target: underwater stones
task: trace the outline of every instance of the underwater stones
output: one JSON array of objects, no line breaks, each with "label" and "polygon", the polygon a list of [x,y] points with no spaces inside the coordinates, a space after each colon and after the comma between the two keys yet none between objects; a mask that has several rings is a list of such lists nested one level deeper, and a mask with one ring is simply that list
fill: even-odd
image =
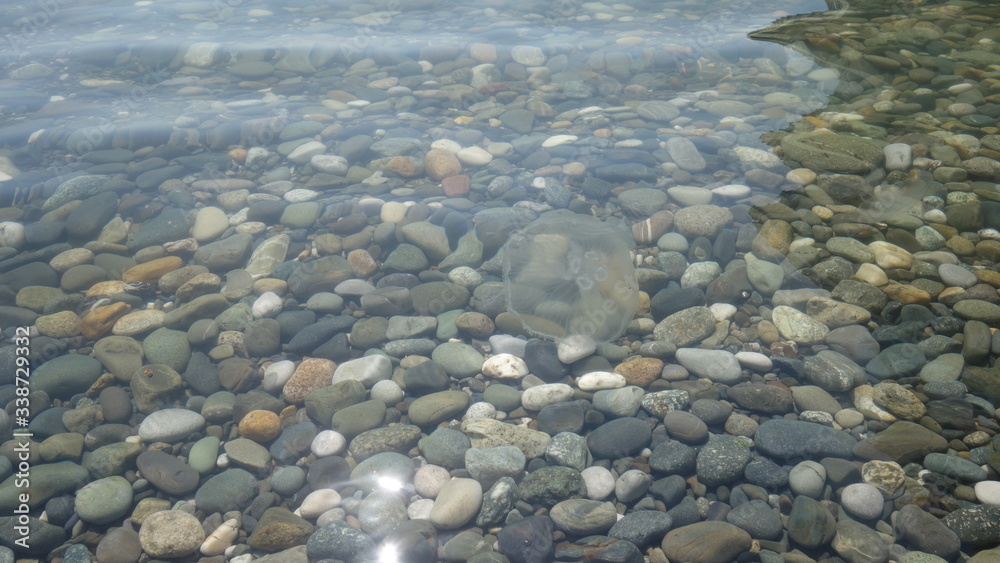
[{"label": "underwater stones", "polygon": [[851,458],[856,441],[851,436],[829,427],[813,423],[782,419],[770,419],[760,425],[754,437],[756,447],[761,453],[783,459],[828,457]]},{"label": "underwater stones", "polygon": [[165,510],[151,514],[145,518],[139,531],[139,540],[145,553],[154,558],[174,558],[186,556],[196,551],[204,540],[206,535],[198,519],[189,513],[179,510]]},{"label": "underwater stones", "polygon": [[751,460],[751,454],[745,440],[735,436],[717,435],[712,435],[698,453],[696,459],[696,470],[699,482],[711,487],[728,484],[742,477],[744,469]]},{"label": "underwater stones", "polygon": [[654,337],[658,340],[668,341],[679,347],[689,346],[700,342],[714,333],[716,321],[714,314],[708,307],[693,307],[674,313],[659,322],[654,329]]},{"label": "underwater stones", "polygon": [[783,414],[791,411],[793,403],[792,393],[780,387],[758,383],[741,383],[732,387],[728,391],[729,398],[740,406],[748,410],[769,414]]},{"label": "underwater stones", "polygon": [[[861,31],[850,44],[873,76],[861,82],[800,54],[784,60],[767,51],[735,60],[747,45],[731,43],[695,76],[685,52],[634,57],[650,39],[627,30],[655,20],[659,31],[690,25],[656,2],[636,6],[563,3],[522,14],[521,31],[568,14],[566,29],[539,30],[565,49],[512,48],[502,12],[454,9],[445,24],[487,30],[489,44],[411,46],[409,54],[344,61],[328,47],[242,53],[231,63],[216,44],[210,65],[166,85],[194,101],[171,123],[130,124],[100,144],[135,148],[75,152],[87,127],[63,141],[58,112],[81,102],[54,97],[44,115],[0,132],[14,148],[1,169],[0,219],[32,231],[0,249],[3,328],[32,323],[40,330],[31,355],[51,356],[92,346],[107,375],[96,406],[89,385],[57,397],[35,424],[41,432],[63,431],[41,447],[42,458],[75,456],[100,407],[107,420],[86,435],[98,475],[129,469],[143,444],[117,444],[138,430],[142,410],[182,404],[206,420],[186,436],[171,436],[134,464],[160,497],[136,504],[134,528],[169,496],[197,498],[195,516],[206,532],[224,530],[201,551],[208,558],[283,548],[282,525],[298,545],[264,560],[375,560],[380,542],[415,561],[501,559],[544,562],[560,559],[723,561],[811,556],[865,561],[961,558],[961,541],[937,516],[996,497],[960,458],[997,468],[988,439],[995,419],[987,402],[1000,394],[989,333],[1000,277],[990,267],[1000,253],[1000,199],[991,183],[1000,136],[989,134],[998,110],[987,89],[990,53],[965,57],[972,43],[997,39],[986,16],[935,9],[912,12],[905,29],[879,18],[847,22]],[[603,312],[599,300],[578,308],[550,287],[526,282],[511,295],[545,311],[544,321],[526,321],[509,311],[500,248],[519,227],[569,211],[596,216],[622,234],[640,291],[623,340],[560,328],[567,315]],[[828,433],[868,439],[897,419],[919,420],[938,431],[918,439],[946,446],[924,455],[922,444],[906,444],[912,466],[875,475]],[[564,499],[528,519],[516,480],[545,465],[580,471],[588,501]],[[184,331],[194,352],[179,387],[126,383],[153,363],[174,361],[129,338],[103,336],[113,325],[154,347],[161,327]],[[64,203],[39,222],[38,207],[59,183],[38,167],[66,156],[110,180],[98,196]],[[454,504],[480,513],[435,536],[429,516],[450,473],[499,487]],[[92,546],[73,514],[72,491],[62,491],[44,511],[68,562]],[[82,60],[102,63],[108,80],[78,77],[72,56],[55,77],[90,88],[98,101],[124,88],[114,80],[129,52],[101,46]],[[186,264],[159,277],[157,295],[122,295],[121,273],[167,255]],[[252,237],[244,252],[224,267],[191,266],[194,251],[236,234]],[[843,523],[828,542],[829,520],[767,504],[783,494],[813,496]],[[139,560],[138,532],[109,528],[97,559]],[[409,481],[402,493],[344,486],[355,462],[368,471]],[[341,281],[316,277],[318,288],[300,290],[308,265],[325,256],[346,257]],[[149,69],[184,64],[175,47],[139,46],[132,54]],[[621,33],[564,42],[573,18],[603,22]],[[80,295],[12,294],[21,284],[59,286],[64,271],[79,266],[66,286]],[[288,379],[314,359],[329,367],[296,396]],[[265,467],[274,471],[242,476],[238,488],[207,481],[234,466]],[[0,92],[1,104],[23,113],[49,97],[28,95]],[[437,21],[405,11],[391,18],[404,29],[436,31]],[[826,481],[787,475],[804,457],[822,461]],[[244,16],[279,25],[292,15],[253,5]],[[862,173],[821,170],[827,159],[854,164],[885,160]],[[361,375],[332,384],[335,365],[353,358]],[[811,144],[794,160],[795,142],[823,134],[840,146]],[[191,229],[168,232],[159,218],[186,214]],[[52,325],[77,314],[85,341]],[[901,490],[919,463],[927,490]],[[774,154],[744,145],[760,135],[780,146]],[[783,414],[806,429],[774,436]],[[648,101],[666,76],[673,101]],[[335,30],[340,16],[320,10],[310,17]],[[594,73],[584,79],[565,73],[580,58]],[[258,93],[237,101],[214,95],[234,88]],[[780,307],[805,312],[817,334],[798,336],[806,320]],[[863,442],[860,459],[891,457]],[[66,235],[77,248],[36,246]],[[182,16],[201,18],[206,6],[186,3]],[[387,13],[373,12],[348,23],[380,23]],[[753,88],[733,88],[733,77],[752,77]],[[613,503],[627,513],[610,531]],[[246,510],[232,520],[204,510]],[[553,335],[544,347],[519,335]],[[11,367],[14,353],[0,348],[0,364]],[[316,530],[289,515],[296,505]],[[808,24],[836,32],[836,19]],[[217,429],[231,429],[224,455]],[[565,275],[559,290],[582,293]],[[827,93],[845,104],[820,108]],[[613,433],[616,416],[633,426]],[[838,47],[821,36],[811,48]]]},{"label": "underwater stones", "polygon": [[118,320],[128,313],[132,309],[128,304],[119,302],[93,309],[84,316],[80,321],[80,331],[83,336],[89,340],[97,340],[113,329]]},{"label": "underwater stones", "polygon": [[986,505],[959,508],[944,517],[943,522],[947,527],[954,531],[962,542],[976,546],[995,545],[1000,539],[1000,506]]},{"label": "underwater stones", "polygon": [[482,487],[479,482],[473,479],[456,478],[445,484],[439,492],[429,516],[431,523],[440,530],[449,530],[457,528],[469,522],[478,512],[482,502]]},{"label": "underwater stones", "polygon": [[934,452],[944,452],[947,448],[947,440],[940,435],[918,424],[907,421],[897,421],[881,432],[858,443],[854,448],[854,453],[860,458],[874,460],[890,460],[902,464],[922,459],[928,454]]},{"label": "underwater stones", "polygon": [[99,175],[83,175],[72,178],[61,183],[56,190],[42,205],[42,209],[46,211],[52,210],[70,201],[88,198],[102,192],[111,179],[111,176]]},{"label": "underwater stones", "polygon": [[651,434],[649,426],[643,421],[633,417],[625,417],[610,421],[593,430],[587,437],[587,444],[595,459],[617,459],[629,455],[633,455],[648,445]]},{"label": "underwater stones", "polygon": [[995,326],[1000,323],[1000,305],[986,301],[974,299],[965,299],[954,304],[953,309],[957,316],[969,320],[975,320],[983,322],[988,325]]},{"label": "underwater stones", "polygon": [[45,391],[50,397],[68,399],[73,395],[87,391],[98,379],[103,371],[103,367],[99,361],[91,357],[77,354],[67,354],[53,358],[33,370],[31,374],[32,391]]},{"label": "underwater stones", "polygon": [[424,157],[424,164],[427,175],[436,180],[442,180],[448,177],[461,173],[461,164],[454,154],[446,149],[434,148],[427,152]]},{"label": "underwater stones", "polygon": [[941,520],[915,505],[905,505],[897,512],[893,527],[894,537],[908,541],[921,551],[949,560],[957,555],[961,547],[961,540],[957,534]]},{"label": "underwater stones", "polygon": [[727,350],[707,350],[692,348],[679,348],[675,354],[677,361],[694,375],[707,378],[717,383],[732,385],[738,382],[742,377],[742,370],[735,356]]},{"label": "underwater stones", "polygon": [[336,383],[347,380],[356,380],[361,382],[365,387],[370,388],[378,381],[389,379],[392,372],[392,364],[388,357],[380,355],[359,358],[342,363],[336,367],[332,377],[332,383]]},{"label": "underwater stones", "polygon": [[671,137],[666,142],[666,150],[674,162],[683,170],[694,173],[701,172],[707,167],[707,163],[695,145],[688,139],[684,137]]},{"label": "underwater stones", "polygon": [[544,455],[551,438],[548,434],[491,419],[467,419],[462,422],[461,430],[470,438],[473,447],[481,448],[508,445],[512,445],[520,448],[529,460]]},{"label": "underwater stones", "polygon": [[645,218],[652,216],[655,212],[659,211],[667,202],[668,198],[666,193],[662,190],[650,188],[634,188],[622,192],[618,198],[623,210],[638,217]]},{"label": "underwater stones", "polygon": [[417,314],[433,316],[439,315],[448,311],[464,308],[468,303],[471,296],[469,290],[462,286],[451,282],[441,281],[436,281],[418,285],[410,290],[414,310]]},{"label": "underwater stones", "polygon": [[431,426],[455,416],[465,410],[468,405],[468,395],[462,391],[447,390],[422,396],[413,401],[408,410],[409,417],[411,424],[418,426]]},{"label": "underwater stones", "polygon": [[136,459],[136,464],[143,477],[149,480],[154,486],[168,494],[178,496],[187,494],[195,490],[199,483],[199,476],[197,471],[192,467],[174,456],[162,451],[149,450],[140,454]]},{"label": "underwater stones", "polygon": [[170,208],[163,211],[157,216],[143,223],[143,228],[137,231],[133,237],[128,241],[127,246],[130,250],[137,250],[151,246],[160,245],[185,238],[194,223],[194,215],[186,210],[175,208]]},{"label": "underwater stones", "polygon": [[194,264],[206,266],[210,270],[218,272],[225,271],[240,267],[244,264],[244,259],[253,239],[249,234],[238,233],[229,237],[202,246],[194,253]]},{"label": "underwater stones", "polygon": [[290,242],[288,235],[279,234],[267,239],[254,249],[245,267],[246,272],[254,279],[258,279],[270,276],[274,271],[285,259]]},{"label": "underwater stones", "polygon": [[173,408],[155,411],[147,416],[139,426],[138,431],[139,437],[146,442],[171,442],[186,437],[203,428],[205,421],[204,417],[198,413],[184,409]]},{"label": "underwater stones", "polygon": [[288,288],[297,298],[305,300],[317,293],[331,291],[340,283],[351,278],[354,274],[349,262],[343,257],[330,255],[312,261],[300,264],[288,278]]},{"label": "underwater stones", "polygon": [[284,399],[292,404],[303,403],[308,395],[313,391],[331,385],[334,373],[338,366],[331,360],[319,358],[306,358],[297,367],[282,389]]},{"label": "underwater stones", "polygon": [[557,528],[575,536],[591,536],[595,534],[607,533],[616,521],[617,514],[613,503],[586,499],[567,499],[554,505],[549,514]]},{"label": "underwater stones", "polygon": [[680,115],[680,109],[675,105],[667,101],[647,101],[639,104],[636,108],[638,115],[643,118],[651,121],[668,122],[676,118]]},{"label": "underwater stones", "polygon": [[334,520],[317,529],[310,535],[306,545],[308,558],[319,560],[323,559],[354,560],[367,557],[375,552],[375,545],[372,539],[366,534],[343,521]]},{"label": "underwater stones", "polygon": [[732,224],[734,217],[728,209],[714,205],[695,205],[678,210],[674,215],[674,226],[677,231],[689,239],[700,237],[714,238],[724,228]]},{"label": "underwater stones", "polygon": [[516,132],[524,134],[530,132],[534,124],[535,116],[531,111],[524,109],[511,109],[504,112],[497,117],[502,124]]},{"label": "underwater stones", "polygon": [[836,521],[828,509],[815,500],[804,495],[799,495],[794,499],[787,526],[789,533],[789,538],[807,548],[817,548],[827,544],[834,538],[837,530]]},{"label": "underwater stones", "polygon": [[784,305],[773,308],[772,319],[774,324],[778,329],[782,337],[800,344],[810,345],[822,342],[830,330],[827,326],[796,309]]},{"label": "underwater stones", "polygon": [[859,136],[848,134],[828,134],[814,132],[790,134],[781,139],[781,147],[787,157],[798,162],[807,163],[811,169],[831,172],[853,174],[863,174],[880,164],[884,160],[883,144]]},{"label": "underwater stones", "polygon": [[713,521],[707,521],[690,524],[673,529],[664,536],[660,547],[671,561],[689,561],[695,563],[710,563],[718,561],[734,561],[741,554],[750,549],[751,537],[747,532],[727,522]]},{"label": "underwater stones", "polygon": [[831,392],[845,392],[866,381],[865,371],[847,356],[831,350],[822,350],[816,354],[803,359],[803,370],[807,380],[812,384]]}]

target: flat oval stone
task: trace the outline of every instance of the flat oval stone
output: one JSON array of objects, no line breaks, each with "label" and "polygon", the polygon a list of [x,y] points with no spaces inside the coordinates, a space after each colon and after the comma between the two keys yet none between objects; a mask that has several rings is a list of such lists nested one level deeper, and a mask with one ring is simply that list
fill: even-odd
[{"label": "flat oval stone", "polygon": [[156,487],[168,494],[174,496],[182,496],[195,490],[198,486],[200,479],[198,472],[193,468],[176,457],[165,452],[156,450],[148,450],[139,455],[136,461],[137,468],[144,478],[148,480]]},{"label": "flat oval stone", "polygon": [[573,535],[584,536],[607,533],[617,520],[617,514],[613,503],[584,499],[568,499],[554,505],[549,514],[557,528]]},{"label": "flat oval stone", "polygon": [[439,492],[430,514],[430,520],[438,529],[447,530],[458,528],[470,521],[478,512],[482,502],[482,487],[479,482],[473,479],[458,478],[450,481],[443,486]]}]

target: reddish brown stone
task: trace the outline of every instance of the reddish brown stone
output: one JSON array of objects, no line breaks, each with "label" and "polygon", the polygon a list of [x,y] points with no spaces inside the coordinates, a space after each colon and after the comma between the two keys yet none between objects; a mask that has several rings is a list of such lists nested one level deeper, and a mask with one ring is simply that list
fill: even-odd
[{"label": "reddish brown stone", "polygon": [[470,180],[468,176],[463,174],[459,174],[442,179],[442,187],[446,196],[451,197],[457,197],[465,195],[469,192]]},{"label": "reddish brown stone", "polygon": [[304,402],[307,395],[315,390],[331,385],[333,374],[337,366],[335,362],[320,358],[307,358],[302,361],[284,387],[283,392],[286,402],[293,404],[300,404]]},{"label": "reddish brown stone", "polygon": [[662,361],[656,358],[644,358],[630,360],[618,365],[613,372],[623,375],[628,384],[644,388],[648,387],[652,382],[659,378],[664,365]]},{"label": "reddish brown stone", "polygon": [[86,339],[90,340],[96,340],[111,330],[115,323],[119,319],[130,311],[131,307],[125,303],[120,302],[95,308],[84,316],[81,321],[81,332]]}]

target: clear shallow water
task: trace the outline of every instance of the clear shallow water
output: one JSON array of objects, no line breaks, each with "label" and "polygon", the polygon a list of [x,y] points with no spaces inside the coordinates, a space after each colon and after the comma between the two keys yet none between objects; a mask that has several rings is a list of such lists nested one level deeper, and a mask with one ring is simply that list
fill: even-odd
[{"label": "clear shallow water", "polygon": [[[7,95],[3,107],[9,126],[30,130],[21,120],[42,117],[106,119],[125,123],[151,117],[170,119],[189,113],[196,99],[227,103],[248,111],[258,102],[273,108],[282,102],[303,104],[294,94],[309,92],[315,100],[335,78],[364,77],[364,65],[351,71],[351,65],[369,59],[383,65],[426,56],[434,63],[456,55],[475,42],[488,43],[505,52],[514,46],[538,46],[556,60],[547,66],[559,71],[554,83],[594,72],[587,61],[610,47],[614,57],[607,74],[611,80],[592,93],[619,95],[629,81],[649,88],[653,100],[700,85],[698,80],[676,81],[677,73],[692,78],[705,71],[707,87],[741,58],[760,57],[766,45],[748,40],[746,34],[770,24],[775,16],[823,9],[818,2],[783,2],[780,11],[764,12],[752,2],[625,4],[607,6],[568,2],[474,4],[393,1],[380,5],[233,2],[55,2],[6,7],[6,88],[26,91]],[[218,73],[240,61],[273,63],[279,72],[258,84],[236,85],[237,76]],[[186,87],[205,90],[176,95]],[[251,78],[262,70],[243,70]],[[465,95],[460,106],[475,102]],[[704,13],[715,14],[711,20],[702,19]],[[268,96],[269,86],[280,97]],[[770,49],[780,59],[781,49]],[[7,140],[23,140],[22,134]],[[527,90],[516,84],[513,91]]]},{"label": "clear shallow water", "polygon": [[[0,8],[6,46],[0,57],[0,220],[31,228],[27,243],[4,229],[0,276],[29,262],[46,263],[65,248],[92,245],[108,278],[119,279],[124,268],[170,253],[223,274],[246,265],[247,250],[289,235],[273,288],[287,279],[296,304],[311,297],[292,268],[363,249],[350,275],[376,283],[393,270],[420,274],[423,287],[444,279],[445,263],[471,227],[486,251],[464,283],[501,285],[502,267],[493,257],[511,232],[553,207],[596,216],[633,234],[643,300],[625,336],[586,360],[608,369],[635,360],[655,366],[651,380],[633,363],[629,383],[643,389],[709,393],[697,386],[710,379],[736,403],[741,419],[710,431],[748,437],[773,414],[833,425],[850,440],[872,437],[897,418],[921,420],[902,408],[888,415],[854,391],[885,379],[904,383],[918,402],[961,396],[963,419],[950,425],[941,404],[928,423],[957,451],[995,447],[972,429],[996,430],[990,329],[998,324],[992,308],[957,305],[997,301],[998,229],[998,35],[993,5],[968,2],[663,2],[607,4],[572,2],[389,2],[302,2],[49,2]],[[323,348],[279,349],[195,345],[219,358],[260,362],[325,353],[338,362],[377,350],[394,356],[433,355],[451,337],[470,344],[462,353],[496,352],[484,343],[491,333],[519,328],[483,298],[467,308],[490,313],[453,331],[419,332],[397,340],[350,329],[354,320],[393,316],[392,306],[358,299],[368,288],[359,284],[314,310],[344,325]],[[19,321],[57,310],[86,314],[103,294],[87,296],[92,280],[58,280],[71,297],[51,307],[14,298],[27,282],[6,277],[3,305],[5,337]],[[836,396],[842,411],[805,414],[783,394],[778,407],[736,397],[730,386],[746,380],[767,389],[808,383]],[[220,208],[222,229],[193,243],[184,232],[165,240],[149,234],[153,220],[169,211]],[[86,190],[109,179],[119,205],[105,239],[62,204],[94,195]],[[968,505],[971,493],[948,484],[899,493],[900,502],[932,507],[937,517]],[[108,299],[169,310],[201,291],[219,291],[210,282],[166,292],[137,286]],[[961,378],[976,395],[927,385],[923,365],[946,352],[964,368],[982,369]],[[42,323],[38,354],[90,353],[94,340]],[[478,400],[495,384],[452,362],[446,383]],[[713,349],[738,369],[723,373],[697,365],[698,349],[674,356],[663,340]],[[240,261],[192,253],[217,237],[245,243]],[[849,359],[833,370],[804,370],[797,362],[829,346]],[[257,301],[246,280],[235,275],[222,292],[237,308]],[[806,456],[787,454],[772,440],[753,455],[775,460],[774,476]],[[713,502],[743,481],[742,473],[730,480],[697,470]],[[455,329],[451,294],[417,311]],[[386,421],[412,421],[413,390],[392,398]],[[170,405],[196,410],[215,389],[198,387],[172,397]],[[52,389],[53,405],[85,409],[87,385],[71,394]],[[399,226],[406,220],[443,229],[443,239],[425,240]],[[649,457],[638,451],[604,464],[621,473]],[[427,162],[431,143],[459,159],[437,169]],[[420,246],[416,263],[389,254],[404,240]],[[866,338],[823,339],[827,329],[859,327]],[[205,430],[231,440],[242,434],[227,419]],[[913,478],[923,457],[909,452],[898,460]],[[533,364],[534,384],[564,376]],[[365,495],[341,488],[352,516]],[[231,375],[220,386],[242,395],[246,380]],[[294,202],[306,216],[287,217],[274,207]],[[661,324],[668,314],[694,310],[674,327]],[[973,329],[931,320],[955,313]],[[701,304],[715,304],[731,324],[721,323]],[[515,404],[511,410],[532,426],[542,424]],[[64,221],[87,238],[48,228]],[[657,432],[681,438],[684,428],[658,426]],[[733,352],[755,353],[739,369]],[[75,534],[88,527],[71,518],[66,528]],[[752,269],[749,281],[722,274]],[[378,539],[383,531],[369,519],[366,531]],[[313,149],[345,160],[315,160]],[[983,449],[966,455],[988,466]],[[423,420],[425,433],[447,420]],[[783,483],[769,492],[790,495]],[[293,420],[306,423],[305,408]]]}]

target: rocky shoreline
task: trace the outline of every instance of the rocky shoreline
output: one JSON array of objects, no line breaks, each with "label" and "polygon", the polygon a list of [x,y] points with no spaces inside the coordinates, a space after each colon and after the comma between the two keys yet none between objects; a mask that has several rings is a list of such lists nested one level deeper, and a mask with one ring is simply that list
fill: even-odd
[{"label": "rocky shoreline", "polygon": [[[160,82],[187,105],[175,118],[120,124],[92,145],[94,126],[42,116],[0,130],[0,139],[23,146],[0,154],[10,198],[0,210],[0,373],[12,374],[0,388],[0,562],[22,557],[67,561],[509,561],[878,562],[1000,562],[1000,369],[1000,188],[1000,91],[992,19],[942,5],[896,18],[828,23],[815,59],[788,57],[706,63],[691,75],[682,63],[638,56],[645,38],[622,33],[590,51],[584,72],[568,70],[581,52],[476,42],[456,50],[426,46],[412,59],[387,61],[289,51],[270,59],[224,57],[221,44],[197,43],[171,54],[136,49],[126,66],[164,58],[173,75]],[[30,360],[30,489],[18,484],[17,368]],[[528,238],[520,251],[530,267],[512,268],[503,245],[541,225],[556,250]],[[584,215],[628,248],[586,254]],[[624,311],[631,317],[595,339],[573,333]],[[573,308],[576,295],[593,284],[617,288],[592,306]],[[29,504],[31,548],[19,547],[14,510]],[[677,94],[664,95],[653,71],[667,67]],[[6,105],[27,104],[29,89],[0,91]],[[215,79],[250,96],[227,101]],[[830,63],[823,40],[837,44],[837,66]],[[912,49],[885,46],[887,34]],[[119,90],[109,81],[96,100]]]}]

